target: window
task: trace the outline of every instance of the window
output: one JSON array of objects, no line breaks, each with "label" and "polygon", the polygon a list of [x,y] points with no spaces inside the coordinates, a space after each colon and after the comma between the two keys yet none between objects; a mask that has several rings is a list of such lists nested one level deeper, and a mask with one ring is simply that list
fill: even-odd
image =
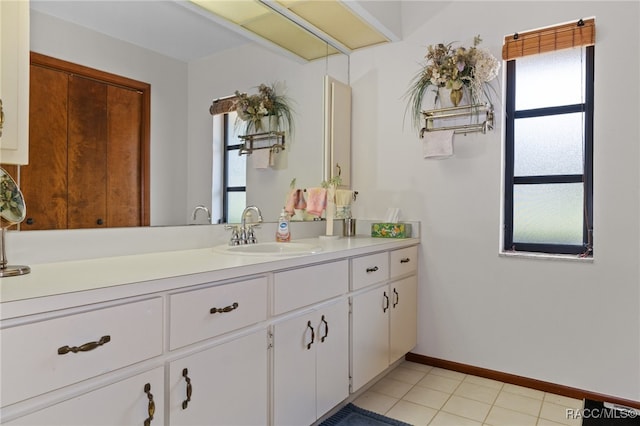
[{"label": "window", "polygon": [[226,223],[240,223],[242,212],[246,205],[246,155],[240,155],[240,150],[243,145],[238,136],[235,130],[236,111],[224,114],[224,159],[223,206],[223,221]]},{"label": "window", "polygon": [[506,251],[520,251],[591,256],[593,251],[592,231],[593,227],[593,149],[594,21],[590,20],[589,38],[583,43],[585,21],[578,23],[507,37],[502,57],[507,59],[506,68],[504,240],[502,248]]}]

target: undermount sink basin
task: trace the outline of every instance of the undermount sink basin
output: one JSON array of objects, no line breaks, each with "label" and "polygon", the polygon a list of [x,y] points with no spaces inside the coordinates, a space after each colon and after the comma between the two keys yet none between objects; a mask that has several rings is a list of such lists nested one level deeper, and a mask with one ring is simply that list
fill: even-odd
[{"label": "undermount sink basin", "polygon": [[225,245],[213,247],[215,251],[225,254],[243,255],[266,256],[289,256],[318,253],[322,251],[322,248],[313,244],[298,242],[287,242],[283,243],[277,242],[267,242],[263,243],[250,244],[234,246]]}]

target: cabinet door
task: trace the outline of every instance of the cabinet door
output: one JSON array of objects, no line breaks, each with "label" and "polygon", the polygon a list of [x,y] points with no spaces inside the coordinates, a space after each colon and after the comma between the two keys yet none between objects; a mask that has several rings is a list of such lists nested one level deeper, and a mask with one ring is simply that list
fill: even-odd
[{"label": "cabinet door", "polygon": [[397,281],[391,283],[391,296],[390,339],[390,364],[403,357],[408,352],[415,347],[417,339],[417,276],[413,275],[404,279]]},{"label": "cabinet door", "polygon": [[391,303],[388,284],[353,296],[352,303],[352,392],[356,391],[388,367],[389,363],[389,317],[390,303]]},{"label": "cabinet door", "polygon": [[318,309],[319,319],[316,352],[316,416],[319,418],[347,397],[349,393],[349,357],[348,346],[349,342],[348,323],[348,299],[343,299],[336,303]]},{"label": "cabinet door", "polygon": [[20,227],[24,230],[67,229],[67,130],[68,98],[68,74],[63,72],[32,64],[31,70],[29,134],[32,147],[29,165],[21,167],[20,185],[27,205],[27,217]]},{"label": "cabinet door", "polygon": [[106,222],[106,190],[105,185],[107,174],[107,140],[108,136],[107,127],[107,85],[92,79],[71,75],[69,79],[68,160],[68,228],[93,228],[103,226]]},{"label": "cabinet door", "polygon": [[[143,425],[149,419],[151,411],[154,417],[149,421],[149,426],[164,425],[164,367],[157,367],[155,369],[112,384],[9,422],[3,423],[9,425],[85,426],[94,425],[110,426],[117,425]],[[148,393],[144,391],[148,386]]]},{"label": "cabinet door", "polygon": [[318,325],[319,317],[316,312],[310,312],[274,325],[274,342],[273,399],[273,424],[290,426],[311,425],[316,419],[316,396],[315,392],[316,374],[316,350],[320,336]]},{"label": "cabinet door", "polygon": [[192,355],[172,362],[169,367],[169,389],[170,395],[169,422],[172,426],[181,425],[261,426],[268,424],[267,345],[267,331],[263,329]]},{"label": "cabinet door", "polygon": [[4,117],[0,139],[0,163],[9,164],[27,164],[29,159],[28,120],[29,88],[29,3],[25,1],[0,1],[0,99],[2,103],[3,119]]}]

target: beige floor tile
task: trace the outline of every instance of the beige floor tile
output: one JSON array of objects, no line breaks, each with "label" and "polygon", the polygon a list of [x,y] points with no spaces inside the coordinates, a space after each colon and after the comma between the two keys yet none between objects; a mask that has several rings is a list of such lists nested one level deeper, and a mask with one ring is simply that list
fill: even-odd
[{"label": "beige floor tile", "polygon": [[435,409],[440,409],[449,398],[451,394],[428,388],[419,386],[415,386],[401,399]]},{"label": "beige floor tile", "polygon": [[447,412],[439,411],[433,419],[429,425],[430,426],[481,426],[482,423],[452,414]]},{"label": "beige floor tile", "polygon": [[414,370],[423,371],[421,372],[427,373],[431,370],[434,369],[432,368],[434,367],[423,364],[413,362],[409,361],[404,361],[399,365],[404,368],[408,368]]},{"label": "beige floor tile", "polygon": [[485,419],[492,405],[454,395],[452,395],[442,408],[441,410],[453,414],[470,419],[481,422]]},{"label": "beige floor tile", "polygon": [[565,396],[549,393],[545,393],[544,397],[544,401],[559,405],[566,407],[577,409],[579,408],[583,408],[583,401],[578,399],[570,398]]},{"label": "beige floor tile", "polygon": [[536,390],[521,386],[505,383],[502,389],[502,391],[521,395],[542,400],[545,394],[543,391]]},{"label": "beige floor tile", "polygon": [[494,403],[497,406],[537,417],[540,413],[540,409],[542,404],[542,400],[521,395],[505,392],[501,392],[498,396]]},{"label": "beige floor tile", "polygon": [[393,397],[399,399],[403,397],[413,386],[412,384],[393,379],[387,376],[383,378],[373,385],[370,389],[373,391]]},{"label": "beige floor tile", "polygon": [[504,408],[497,406],[493,406],[490,411],[485,421],[485,424],[493,426],[536,426],[538,418],[534,416]]},{"label": "beige floor tile", "polygon": [[499,393],[499,389],[487,387],[464,381],[456,388],[453,394],[485,403],[491,404],[494,402]]},{"label": "beige floor tile", "polygon": [[463,381],[495,389],[500,389],[503,387],[504,383],[500,381],[472,375],[467,375]]},{"label": "beige floor tile", "polygon": [[431,369],[429,373],[445,377],[452,379],[458,380],[460,381],[464,379],[466,375],[463,373],[458,372],[444,369],[439,367],[435,367]]},{"label": "beige floor tile", "polygon": [[572,407],[568,407],[552,403],[547,401],[543,401],[540,416],[542,418],[566,425],[577,426],[581,426],[581,419],[572,418],[571,413],[576,409]]},{"label": "beige floor tile", "polygon": [[539,418],[538,421],[537,426],[566,426],[562,423],[559,423],[549,420],[543,418]]},{"label": "beige floor tile", "polygon": [[441,375],[437,375],[430,372],[421,380],[417,384],[417,385],[426,387],[444,392],[451,393],[458,387],[462,380],[458,380],[445,377]]},{"label": "beige floor tile", "polygon": [[412,403],[408,401],[400,400],[384,415],[416,426],[426,426],[436,414],[438,410],[430,408],[417,404]]},{"label": "beige floor tile", "polygon": [[418,370],[407,368],[402,365],[397,367],[389,373],[386,377],[414,385],[418,382],[425,377],[426,373]]},{"label": "beige floor tile", "polygon": [[390,408],[398,402],[398,399],[385,395],[375,392],[369,390],[360,396],[352,402],[358,407],[384,415]]}]

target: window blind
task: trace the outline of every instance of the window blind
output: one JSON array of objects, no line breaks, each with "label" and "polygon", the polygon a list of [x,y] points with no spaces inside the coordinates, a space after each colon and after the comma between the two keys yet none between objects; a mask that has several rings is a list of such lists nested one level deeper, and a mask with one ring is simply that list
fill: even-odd
[{"label": "window blind", "polygon": [[237,96],[231,96],[229,97],[221,98],[213,101],[209,111],[211,115],[225,114],[230,112],[235,111],[234,101],[236,100]]},{"label": "window blind", "polygon": [[502,59],[509,60],[519,57],[553,51],[568,48],[580,46],[589,46],[595,44],[595,19],[592,18],[567,24],[563,24],[522,33],[516,33],[505,37],[502,52]]}]

